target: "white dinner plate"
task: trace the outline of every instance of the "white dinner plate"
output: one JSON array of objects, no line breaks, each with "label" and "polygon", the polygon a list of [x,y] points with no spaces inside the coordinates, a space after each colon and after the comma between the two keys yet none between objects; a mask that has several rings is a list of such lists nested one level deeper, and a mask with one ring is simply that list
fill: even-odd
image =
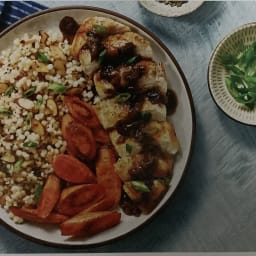
[{"label": "white dinner plate", "polygon": [[153,217],[167,202],[173,194],[181,180],[190,159],[192,147],[194,141],[195,127],[195,118],[193,102],[190,90],[188,84],[184,75],[176,60],[166,46],[155,36],[145,28],[129,18],[117,13],[107,10],[91,7],[78,6],[80,7],[65,7],[49,9],[24,18],[7,29],[0,34],[0,51],[13,44],[14,39],[21,36],[25,33],[36,33],[40,30],[50,30],[59,33],[59,23],[62,18],[66,16],[73,16],[78,22],[82,22],[86,17],[93,16],[102,16],[114,19],[129,26],[149,40],[152,45],[155,60],[163,62],[166,70],[169,85],[175,91],[178,98],[178,105],[174,114],[170,117],[176,131],[181,147],[181,151],[178,156],[175,164],[173,177],[171,181],[169,190],[155,209],[148,215],[142,215],[139,217],[127,216],[122,211],[121,223],[115,227],[89,238],[70,239],[61,235],[59,229],[51,226],[27,223],[21,224],[15,224],[8,216],[5,210],[0,209],[0,215],[2,222],[15,231],[29,239],[49,245],[58,246],[92,246],[101,245],[122,237],[139,228]]}]

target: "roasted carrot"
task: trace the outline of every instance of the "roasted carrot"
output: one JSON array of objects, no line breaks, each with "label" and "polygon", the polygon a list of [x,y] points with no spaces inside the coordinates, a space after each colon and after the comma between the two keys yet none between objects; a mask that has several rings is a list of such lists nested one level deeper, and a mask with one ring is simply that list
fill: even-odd
[{"label": "roasted carrot", "polygon": [[46,218],[42,218],[38,216],[38,214],[37,209],[27,208],[23,207],[21,208],[15,207],[11,207],[10,210],[14,215],[19,217],[25,220],[33,222],[42,223],[47,223],[58,224],[63,222],[68,219],[68,217],[64,215],[57,213],[50,213]]},{"label": "roasted carrot", "polygon": [[93,108],[90,104],[85,102],[81,100],[77,97],[73,96],[65,96],[64,98],[64,102],[67,107],[69,112],[74,119],[84,125],[89,127],[94,128],[100,126],[100,124],[96,114]]},{"label": "roasted carrot", "polygon": [[47,180],[40,195],[39,200],[37,204],[37,210],[38,216],[42,218],[46,218],[51,212],[55,206],[59,198],[61,189],[60,184],[60,180],[56,175],[52,174],[47,178]]},{"label": "roasted carrot", "polygon": [[60,199],[56,207],[57,212],[67,215],[71,216],[76,214],[87,208],[91,207],[94,204],[101,200],[105,195],[105,191],[103,186],[99,184],[84,184],[82,185],[77,185],[68,187],[63,190],[61,194]]},{"label": "roasted carrot", "polygon": [[106,144],[110,143],[110,139],[107,131],[103,129],[105,128],[102,127],[97,127],[99,128],[92,129],[93,134],[96,141],[102,144]]},{"label": "roasted carrot", "polygon": [[115,171],[114,168],[114,164],[116,161],[115,154],[112,148],[110,147],[103,147],[103,146],[99,149],[98,153],[98,157],[96,161],[96,174],[98,183],[103,185],[105,189],[106,193],[106,198],[113,200],[115,206],[119,203],[121,195],[121,181],[118,175]]},{"label": "roasted carrot", "polygon": [[68,144],[72,145],[73,151],[76,155],[82,155],[85,159],[90,160],[94,158],[96,154],[96,142],[94,138],[91,129],[77,122],[73,122],[68,125],[66,129],[67,141]]},{"label": "roasted carrot", "polygon": [[69,155],[61,154],[57,156],[56,156],[53,161],[53,168],[56,175],[62,179],[71,183],[77,184],[88,183],[96,183],[96,178],[92,171],[87,167],[87,165],[81,162],[74,157]]},{"label": "roasted carrot", "polygon": [[61,124],[61,128],[62,136],[63,136],[66,141],[67,139],[67,137],[66,130],[69,124],[74,121],[71,115],[67,114],[65,114],[62,118]]},{"label": "roasted carrot", "polygon": [[82,214],[77,215],[69,219],[61,224],[61,234],[67,236],[90,236],[98,233],[108,229],[120,223],[121,215],[119,212],[103,211],[99,211],[101,212],[89,212]]}]

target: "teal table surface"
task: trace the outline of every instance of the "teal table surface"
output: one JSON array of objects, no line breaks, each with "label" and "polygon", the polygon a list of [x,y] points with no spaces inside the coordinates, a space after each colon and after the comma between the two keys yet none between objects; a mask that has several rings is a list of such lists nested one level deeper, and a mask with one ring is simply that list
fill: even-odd
[{"label": "teal table surface", "polygon": [[85,249],[67,249],[50,247],[37,244],[20,237],[4,227],[0,226],[0,253],[32,253],[111,252],[155,252],[218,251],[256,251],[256,128],[247,126],[237,123],[226,116],[216,107],[209,93],[207,81],[207,70],[210,57],[213,50],[219,41],[228,33],[239,26],[256,20],[256,2],[234,1],[220,2],[206,2],[196,11],[188,15],[175,18],[162,17],[151,13],[145,9],[136,1],[71,1],[45,1],[41,3],[51,7],[74,4],[79,5],[96,6],[115,11],[128,16],[151,30],[171,51],[182,68],[190,86],[194,102],[196,114],[196,136],[191,161],[186,174],[173,199],[150,223],[122,239],[100,247]]}]

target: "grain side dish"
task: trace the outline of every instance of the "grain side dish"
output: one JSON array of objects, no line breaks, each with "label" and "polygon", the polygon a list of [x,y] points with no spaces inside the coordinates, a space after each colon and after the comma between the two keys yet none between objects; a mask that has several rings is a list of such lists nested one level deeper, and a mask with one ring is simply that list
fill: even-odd
[{"label": "grain side dish", "polygon": [[[61,35],[58,36],[54,33],[40,31],[38,34],[32,35],[25,34],[23,37],[14,41],[13,47],[2,52],[0,58],[0,91],[1,95],[0,100],[0,129],[1,133],[0,148],[1,161],[0,164],[0,186],[1,206],[7,209],[11,206],[19,206],[23,205],[34,206],[40,191],[47,177],[53,171],[51,163],[54,156],[66,152],[66,143],[62,136],[60,128],[60,120],[67,110],[63,104],[63,92],[67,92],[73,88],[81,92],[82,98],[86,101],[95,101],[94,95],[88,82],[83,74],[81,64],[70,56],[70,45],[67,40],[63,41]],[[14,216],[10,213],[11,217],[16,221],[21,221],[19,218]]]},{"label": "grain side dish", "polygon": [[152,212],[168,190],[176,157],[180,149],[173,125],[167,121],[167,115],[174,113],[177,103],[177,98],[174,92],[168,88],[164,65],[154,60],[150,42],[129,27],[114,20],[102,17],[88,17],[80,25],[71,17],[63,17],[59,24],[60,34],[49,31],[40,31],[34,34],[26,34],[21,38],[15,39],[11,47],[1,53],[0,60],[0,203],[16,224],[25,221],[36,223],[48,223],[59,225],[62,236],[91,236],[119,224],[121,220],[121,213],[136,216]]}]

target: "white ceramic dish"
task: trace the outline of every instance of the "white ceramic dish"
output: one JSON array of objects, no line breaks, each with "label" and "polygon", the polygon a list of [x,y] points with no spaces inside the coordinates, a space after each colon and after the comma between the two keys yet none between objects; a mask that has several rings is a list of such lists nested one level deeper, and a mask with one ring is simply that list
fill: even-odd
[{"label": "white ceramic dish", "polygon": [[196,0],[188,1],[184,3],[180,6],[171,6],[170,4],[162,3],[164,2],[159,2],[155,0],[140,0],[141,5],[143,6],[150,11],[154,13],[162,16],[171,17],[176,17],[188,14],[194,11],[202,5],[204,1],[198,1]]},{"label": "white ceramic dish", "polygon": [[94,246],[106,243],[128,234],[142,225],[152,218],[167,202],[173,194],[181,180],[190,158],[192,146],[194,140],[195,124],[195,117],[192,96],[184,75],[177,62],[168,49],[153,35],[143,27],[132,20],[126,17],[116,13],[98,8],[88,7],[62,7],[40,12],[21,20],[0,34],[0,51],[4,49],[9,45],[12,45],[13,40],[25,33],[34,33],[40,30],[58,30],[59,23],[62,18],[66,16],[72,16],[79,22],[83,21],[85,17],[98,15],[99,16],[109,17],[130,26],[132,28],[140,33],[150,41],[152,45],[155,54],[154,58],[159,61],[162,61],[165,65],[167,75],[173,89],[176,93],[178,97],[178,105],[176,111],[171,117],[175,127],[181,146],[181,152],[178,156],[174,170],[174,175],[172,179],[170,189],[155,210],[151,214],[138,217],[130,217],[122,213],[121,224],[107,231],[94,236],[88,239],[82,238],[72,240],[62,236],[59,229],[51,226],[26,223],[21,225],[14,224],[3,209],[0,209],[0,216],[3,223],[25,237],[36,241],[50,245],[59,246]]},{"label": "white ceramic dish", "polygon": [[234,120],[244,124],[251,125],[256,125],[256,107],[252,110],[243,105],[238,103],[229,93],[225,84],[225,78],[229,75],[225,68],[221,62],[221,57],[225,53],[232,53],[237,52],[238,46],[242,44],[249,45],[256,41],[256,23],[249,23],[251,24],[246,24],[236,29],[223,38],[219,43],[213,52],[209,63],[208,74],[208,83],[210,92],[217,106],[228,116]]}]

